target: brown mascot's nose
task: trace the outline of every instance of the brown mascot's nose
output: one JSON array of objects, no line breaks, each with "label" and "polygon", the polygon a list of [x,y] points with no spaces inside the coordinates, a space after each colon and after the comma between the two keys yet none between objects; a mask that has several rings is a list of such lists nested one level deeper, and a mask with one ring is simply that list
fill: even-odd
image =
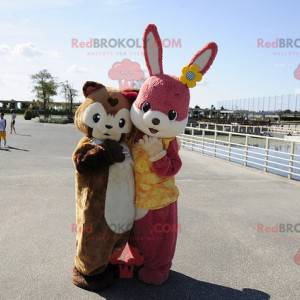
[{"label": "brown mascot's nose", "polygon": [[110,125],[106,125],[104,126],[108,129],[111,129],[113,127]]},{"label": "brown mascot's nose", "polygon": [[152,122],[154,125],[159,125],[160,124],[160,120],[158,118],[154,118],[153,117]]}]

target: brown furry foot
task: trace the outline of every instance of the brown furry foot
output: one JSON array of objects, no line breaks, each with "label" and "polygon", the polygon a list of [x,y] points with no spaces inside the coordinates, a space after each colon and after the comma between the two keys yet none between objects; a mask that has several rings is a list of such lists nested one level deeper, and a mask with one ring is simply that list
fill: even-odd
[{"label": "brown furry foot", "polygon": [[72,279],[73,284],[83,289],[96,292],[104,289],[112,284],[114,280],[114,271],[109,265],[108,267],[103,273],[91,276],[84,275],[78,271],[74,266],[73,270]]}]

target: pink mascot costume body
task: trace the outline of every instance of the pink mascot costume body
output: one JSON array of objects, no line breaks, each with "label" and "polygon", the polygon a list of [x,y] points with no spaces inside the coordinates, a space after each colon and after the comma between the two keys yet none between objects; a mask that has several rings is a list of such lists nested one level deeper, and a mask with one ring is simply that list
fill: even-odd
[{"label": "pink mascot costume body", "polygon": [[176,186],[174,177],[180,169],[182,164],[179,155],[179,145],[176,138],[185,128],[188,116],[190,95],[189,88],[194,87],[211,65],[217,53],[217,47],[216,43],[210,43],[196,54],[188,65],[184,67],[180,78],[163,73],[162,60],[162,44],[155,25],[149,24],[145,31],[143,39],[144,54],[150,76],[141,87],[139,94],[131,109],[131,118],[138,131],[133,135],[132,151],[134,162],[136,193],[136,218],[134,226],[133,237],[134,242],[144,257],[144,264],[139,273],[139,279],[146,283],[158,285],[167,280],[172,263],[176,245],[178,224],[177,217],[177,208],[178,190]]}]

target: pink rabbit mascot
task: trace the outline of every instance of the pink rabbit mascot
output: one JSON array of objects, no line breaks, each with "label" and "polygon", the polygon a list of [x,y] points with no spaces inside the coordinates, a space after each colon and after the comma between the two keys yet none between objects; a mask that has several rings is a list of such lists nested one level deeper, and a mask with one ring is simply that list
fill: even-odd
[{"label": "pink rabbit mascot", "polygon": [[164,74],[162,64],[162,44],[155,25],[149,24],[145,31],[143,39],[144,54],[150,76],[141,87],[139,94],[131,109],[131,118],[138,131],[133,136],[132,150],[134,162],[136,189],[136,219],[133,232],[133,241],[144,257],[144,264],[139,273],[139,279],[145,283],[159,285],[167,280],[172,263],[176,245],[178,227],[177,210],[178,189],[175,183],[174,177],[180,169],[182,164],[179,154],[179,145],[176,138],[185,128],[188,116],[190,95],[189,88],[194,87],[211,65],[217,53],[217,46],[214,42],[209,44],[197,53],[183,70],[180,78]]}]

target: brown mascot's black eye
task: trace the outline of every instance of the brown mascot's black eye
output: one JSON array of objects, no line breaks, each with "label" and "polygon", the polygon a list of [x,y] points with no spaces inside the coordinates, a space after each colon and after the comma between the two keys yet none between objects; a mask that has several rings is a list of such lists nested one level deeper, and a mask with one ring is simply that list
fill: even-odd
[{"label": "brown mascot's black eye", "polygon": [[126,122],[125,121],[122,117],[119,122],[119,127],[122,128],[124,127]]},{"label": "brown mascot's black eye", "polygon": [[152,108],[151,107],[151,106],[149,102],[145,102],[142,107],[143,112],[145,113]]},{"label": "brown mascot's black eye", "polygon": [[174,110],[170,110],[168,113],[168,117],[170,121],[171,119],[171,121],[176,119],[177,115],[177,112]]},{"label": "brown mascot's black eye", "polygon": [[101,117],[99,113],[97,113],[93,115],[93,120],[96,124],[97,123],[99,122]]}]

